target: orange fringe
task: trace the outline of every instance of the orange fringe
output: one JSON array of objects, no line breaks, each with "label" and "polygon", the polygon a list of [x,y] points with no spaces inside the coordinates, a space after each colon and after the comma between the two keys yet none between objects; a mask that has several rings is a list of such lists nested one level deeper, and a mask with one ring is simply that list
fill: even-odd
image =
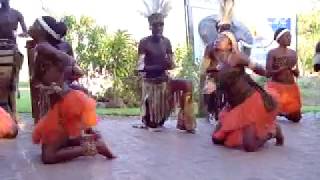
[{"label": "orange fringe", "polygon": [[15,129],[17,125],[8,112],[7,112],[2,108],[0,106],[0,138],[4,137],[9,134],[12,133],[13,129]]},{"label": "orange fringe", "polygon": [[276,110],[272,112],[268,112],[265,108],[263,100],[260,93],[256,92],[249,97],[241,104],[234,108],[229,110],[225,109],[219,114],[219,120],[221,124],[221,128],[217,131],[213,133],[213,137],[224,141],[224,145],[228,147],[237,147],[243,145],[243,129],[249,125],[254,124],[256,129],[257,137],[262,138],[266,137],[269,133],[275,132],[276,126],[276,121],[275,123],[276,116],[278,111]]},{"label": "orange fringe", "polygon": [[286,84],[270,81],[266,83],[265,88],[267,92],[274,94],[276,94],[276,99],[279,105],[279,109],[280,113],[288,114],[293,113],[300,112],[301,110],[301,100],[300,91],[298,86],[296,83],[292,84]]},{"label": "orange fringe", "polygon": [[76,90],[72,90],[66,95],[48,111],[48,112],[39,122],[36,126],[33,133],[33,142],[37,144],[39,143],[44,144],[49,144],[54,143],[64,136],[68,136],[70,138],[75,137],[79,137],[84,129],[97,125],[96,106],[96,102],[91,98],[81,91]]}]

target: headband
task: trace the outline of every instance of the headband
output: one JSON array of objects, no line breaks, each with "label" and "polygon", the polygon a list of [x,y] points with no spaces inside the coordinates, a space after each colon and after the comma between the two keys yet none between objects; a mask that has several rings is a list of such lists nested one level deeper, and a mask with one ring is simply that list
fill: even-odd
[{"label": "headband", "polygon": [[283,30],[279,32],[279,33],[275,38],[276,41],[278,41],[285,33],[290,32],[288,29],[283,29]]},{"label": "headband", "polygon": [[57,40],[60,40],[61,39],[60,35],[55,32],[43,19],[42,17],[38,18],[37,19],[37,20],[45,31],[46,31]]},{"label": "headband", "polygon": [[237,41],[233,33],[229,31],[224,31],[219,34],[221,34],[226,36],[231,42],[232,46],[232,50],[235,52],[239,52],[239,50],[238,46]]}]

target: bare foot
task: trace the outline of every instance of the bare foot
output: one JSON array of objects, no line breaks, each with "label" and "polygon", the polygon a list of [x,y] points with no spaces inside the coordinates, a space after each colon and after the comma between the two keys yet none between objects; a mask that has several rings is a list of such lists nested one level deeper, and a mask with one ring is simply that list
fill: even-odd
[{"label": "bare foot", "polygon": [[96,142],[96,146],[98,153],[104,156],[109,159],[113,159],[117,157],[109,150],[109,149],[104,142],[100,140],[101,141]]}]

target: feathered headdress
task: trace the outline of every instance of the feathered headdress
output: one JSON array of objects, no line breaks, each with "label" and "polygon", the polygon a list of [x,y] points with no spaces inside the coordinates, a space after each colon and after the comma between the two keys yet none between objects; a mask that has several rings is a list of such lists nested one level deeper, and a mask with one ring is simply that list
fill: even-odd
[{"label": "feathered headdress", "polygon": [[234,0],[220,0],[220,11],[221,19],[219,23],[219,25],[227,24],[231,24],[233,16],[234,2]]},{"label": "feathered headdress", "polygon": [[168,14],[172,8],[171,5],[170,1],[166,0],[143,0],[143,2],[145,6],[145,11],[140,11],[140,14],[147,18],[149,22],[153,20],[154,18],[152,17],[159,17],[164,18],[168,16]]}]

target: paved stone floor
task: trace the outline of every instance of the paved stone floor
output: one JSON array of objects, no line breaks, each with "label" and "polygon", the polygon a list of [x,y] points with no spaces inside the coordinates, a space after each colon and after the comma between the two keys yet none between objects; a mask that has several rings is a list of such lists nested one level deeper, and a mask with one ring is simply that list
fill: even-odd
[{"label": "paved stone floor", "polygon": [[138,122],[136,117],[116,118],[106,118],[100,122],[98,128],[102,133],[105,139],[119,158],[111,161],[104,159],[100,156],[78,158],[73,161],[56,165],[43,165],[40,161],[40,147],[31,143],[32,122],[29,115],[22,115],[23,121],[21,132],[16,140],[0,140],[0,180],[316,180],[320,179],[320,119],[308,113],[300,124],[293,124],[284,120],[280,120],[286,138],[285,147],[275,147],[273,142],[269,142],[259,152],[247,153],[240,150],[234,150],[212,145],[210,137],[213,126],[203,120],[199,120],[198,132],[194,135],[176,131],[174,127],[174,121],[168,121],[164,132],[150,132],[146,130],[132,128],[131,125]]}]

